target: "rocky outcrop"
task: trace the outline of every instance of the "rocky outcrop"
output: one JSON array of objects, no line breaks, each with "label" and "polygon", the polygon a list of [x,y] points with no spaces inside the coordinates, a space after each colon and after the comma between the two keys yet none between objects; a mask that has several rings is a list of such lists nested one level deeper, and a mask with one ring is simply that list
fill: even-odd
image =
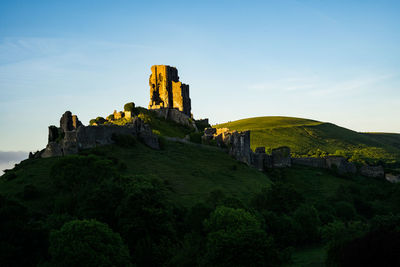
[{"label": "rocky outcrop", "polygon": [[163,65],[155,65],[151,67],[152,73],[149,78],[150,92],[150,98],[149,109],[176,109],[183,113],[189,117],[191,117],[191,101],[189,95],[189,85],[184,84],[179,81],[178,70],[174,67]]},{"label": "rocky outcrop", "polygon": [[159,149],[158,137],[153,134],[151,128],[139,118],[134,118],[133,122],[124,126],[113,125],[83,126],[75,115],[74,116],[69,112],[65,112],[60,121],[60,128],[53,126],[49,126],[49,142],[40,157],[49,157],[60,156],[78,153],[81,150],[114,143],[113,139],[113,135],[132,135],[137,137],[144,143],[150,147],[155,149]]},{"label": "rocky outcrop", "polygon": [[60,144],[56,142],[52,141],[53,142],[49,142],[41,155],[42,158],[45,158],[58,156],[62,156],[63,154]]},{"label": "rocky outcrop", "polygon": [[371,166],[365,165],[360,168],[360,174],[367,177],[376,178],[385,178],[385,174],[384,169],[382,166]]},{"label": "rocky outcrop", "polygon": [[385,179],[390,182],[393,183],[399,183],[400,181],[400,174],[395,175],[393,174],[385,174]]},{"label": "rocky outcrop", "polygon": [[175,109],[156,109],[158,110],[154,110],[158,116],[162,117],[168,120],[174,121],[176,123],[190,127],[196,130],[197,130],[196,124],[194,122],[190,117],[183,113]]}]

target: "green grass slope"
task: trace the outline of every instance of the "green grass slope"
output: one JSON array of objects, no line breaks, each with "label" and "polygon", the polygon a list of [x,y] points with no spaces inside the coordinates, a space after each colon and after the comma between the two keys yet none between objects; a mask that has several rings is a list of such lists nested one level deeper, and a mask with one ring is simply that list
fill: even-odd
[{"label": "green grass slope", "polygon": [[287,117],[255,117],[216,125],[217,128],[228,128],[232,130],[251,130],[251,145],[252,149],[261,146],[268,148],[275,148],[281,146],[289,146],[294,153],[303,155],[308,154],[314,154],[318,149],[329,154],[333,154],[339,151],[344,154],[349,153],[357,157],[377,160],[384,159],[391,163],[396,159],[400,158],[400,134],[372,133],[360,133],[329,123],[320,122],[306,119]]},{"label": "green grass slope", "polygon": [[[153,150],[138,141],[129,146],[113,145],[98,147],[91,150],[83,151],[82,157],[93,154],[100,158],[114,163],[122,179],[129,179],[133,182],[138,178],[151,180],[155,178],[162,181],[168,188],[167,197],[173,204],[189,208],[200,202],[206,202],[210,197],[210,193],[216,190],[220,190],[228,197],[233,197],[250,206],[254,196],[273,183],[279,181],[292,185],[304,198],[304,204],[317,207],[322,218],[327,218],[322,216],[325,209],[337,201],[345,200],[353,205],[353,196],[351,192],[358,196],[360,192],[367,196],[365,204],[374,212],[391,212],[392,201],[390,197],[386,198],[392,190],[393,185],[381,180],[357,176],[351,177],[339,177],[333,172],[326,170],[307,167],[295,166],[285,169],[275,169],[265,173],[260,172],[253,168],[238,162],[221,150],[215,147],[195,144],[185,144],[162,140],[163,150]],[[57,212],[58,207],[63,207],[63,193],[54,186],[51,174],[53,166],[59,162],[74,156],[26,160],[0,178],[0,195],[20,203],[28,209],[33,217],[41,218]],[[295,249],[290,266],[323,266],[326,252],[323,244],[318,242],[310,248],[300,246]],[[80,193],[84,194],[92,191],[81,188]],[[286,195],[279,199],[280,203],[290,196]],[[35,188],[33,196],[30,188]],[[68,193],[74,195],[75,189]]]},{"label": "green grass slope", "polygon": [[[206,147],[170,142],[166,142],[163,150],[152,150],[138,141],[133,148],[125,148],[115,145],[100,147],[94,150],[96,154],[106,158],[111,159],[119,164],[123,164],[127,168],[120,171],[122,176],[139,176],[150,179],[155,178],[160,179],[171,188],[170,199],[183,206],[190,206],[198,202],[205,201],[211,192],[215,190],[222,190],[226,195],[235,197],[244,200],[248,199],[263,188],[269,185],[270,181],[266,175],[235,160],[225,153],[214,147]],[[17,198],[35,210],[47,209],[46,203],[52,204],[55,193],[50,174],[52,166],[62,158],[30,159],[21,163],[12,172],[16,177],[9,181],[0,180],[0,195]],[[39,197],[25,201],[23,197],[24,189],[27,185],[37,188]]]}]

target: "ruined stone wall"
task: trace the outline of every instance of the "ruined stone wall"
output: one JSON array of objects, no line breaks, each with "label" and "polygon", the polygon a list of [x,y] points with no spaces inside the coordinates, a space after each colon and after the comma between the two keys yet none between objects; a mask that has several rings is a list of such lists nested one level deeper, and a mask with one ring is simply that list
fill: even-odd
[{"label": "ruined stone wall", "polygon": [[384,168],[381,166],[369,166],[365,165],[360,168],[360,174],[367,177],[376,178],[384,178],[385,176]]},{"label": "ruined stone wall", "polygon": [[251,154],[252,152],[250,148],[250,131],[239,132],[235,131],[230,134],[225,136],[225,140],[227,140],[229,150],[229,154],[236,158],[238,160],[245,163],[250,165],[251,163]]},{"label": "ruined stone wall", "polygon": [[[373,178],[381,178],[381,179],[385,178],[385,172],[383,166],[369,166],[367,165],[361,166],[358,171],[354,163],[350,162],[345,158],[341,156],[328,156],[323,158],[293,158],[292,163],[296,165],[308,166],[312,167],[329,169],[331,170],[335,170],[341,175],[352,174],[356,174],[357,170],[362,176]],[[387,180],[387,174],[386,178]]]},{"label": "ruined stone wall", "polygon": [[349,174],[353,174],[357,173],[357,169],[354,163],[348,162],[347,159],[341,156],[329,156],[325,158],[326,160],[326,162],[327,168],[332,169],[337,169],[337,172],[341,175]]},{"label": "ruined stone wall", "polygon": [[[71,112],[66,112],[62,117],[60,124],[60,128],[53,126],[49,126],[49,142],[40,157],[49,157],[60,156],[78,153],[81,150],[114,143],[112,138],[114,134],[121,135],[132,135],[137,137],[147,145],[152,148],[159,149],[159,144],[157,136],[153,135],[151,128],[139,118],[135,118],[132,123],[124,126],[113,125],[83,126],[82,124],[77,128],[73,128],[73,116],[70,116]],[[63,129],[72,129],[66,131]],[[78,121],[76,116],[76,121]]]},{"label": "ruined stone wall", "polygon": [[276,148],[272,150],[272,161],[273,167],[278,168],[292,167],[291,166],[291,152],[289,147],[284,146],[282,147]]},{"label": "ruined stone wall", "polygon": [[252,153],[250,146],[250,131],[245,131],[241,132],[235,131],[230,131],[226,128],[215,129],[217,128],[207,128],[204,130],[203,141],[205,143],[209,143],[212,139],[219,147],[227,149],[229,154],[236,159],[249,165],[251,165],[252,159]]},{"label": "ruined stone wall", "polygon": [[292,158],[292,164],[297,165],[307,166],[317,168],[327,168],[325,158],[317,158],[309,157],[306,157],[302,158]]},{"label": "ruined stone wall", "polygon": [[149,79],[150,91],[150,98],[149,109],[159,109],[166,108],[177,109],[185,114],[190,117],[191,115],[191,101],[189,95],[189,85],[184,84],[180,82],[177,69],[173,67],[165,65],[155,65],[151,67],[152,74]]}]

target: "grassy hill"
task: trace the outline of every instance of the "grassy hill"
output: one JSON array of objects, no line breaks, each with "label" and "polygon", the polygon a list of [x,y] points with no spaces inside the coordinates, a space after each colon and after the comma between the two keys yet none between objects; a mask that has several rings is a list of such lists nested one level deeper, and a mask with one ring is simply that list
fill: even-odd
[{"label": "grassy hill", "polygon": [[[272,250],[259,250],[260,254],[273,250],[280,259],[276,262],[297,266],[323,266],[329,251],[329,240],[324,240],[321,231],[330,229],[333,223],[341,222],[348,223],[356,222],[366,230],[374,216],[398,214],[399,187],[385,181],[358,176],[340,177],[334,171],[296,166],[286,169],[274,169],[264,173],[237,161],[217,147],[169,141],[161,136],[172,136],[183,137],[192,130],[161,119],[143,109],[140,116],[149,123],[160,137],[161,150],[152,150],[133,137],[123,136],[114,144],[83,151],[79,154],[62,157],[31,159],[23,161],[0,177],[0,219],[0,232],[5,234],[0,246],[9,249],[0,255],[0,266],[32,266],[52,259],[48,235],[69,223],[93,219],[106,224],[123,239],[130,252],[132,262],[138,266],[197,266],[212,255],[209,250],[220,249],[211,242],[222,241],[225,248],[236,246],[238,252],[249,249],[250,256],[257,247],[247,246],[258,239],[246,234],[255,231],[273,238]],[[297,152],[323,149],[329,152],[341,149],[348,152],[351,144],[353,151],[382,151],[388,155],[395,155],[398,134],[361,134],[330,124],[304,119],[273,117],[264,117],[244,120],[217,126],[240,130],[252,129],[252,147],[263,145],[270,147],[289,145]],[[236,232],[236,221],[254,222],[254,228],[244,228],[242,234],[230,236],[226,239],[213,239],[214,235],[226,231],[211,230],[205,226],[212,216],[222,216],[223,227],[231,223]],[[221,254],[221,261],[237,255],[228,251]],[[236,242],[237,237],[244,238],[244,242]]]},{"label": "grassy hill", "polygon": [[289,146],[294,154],[307,155],[314,155],[318,153],[322,153],[333,154],[337,153],[352,157],[354,160],[361,159],[372,161],[384,160],[389,163],[393,163],[400,158],[400,134],[378,133],[359,133],[333,124],[306,119],[287,117],[255,117],[216,125],[217,128],[228,128],[232,130],[251,130],[251,147],[254,149],[259,146],[264,146],[267,148],[273,148],[281,146]]},{"label": "grassy hill", "polygon": [[[304,200],[307,205],[317,205],[337,198],[339,192],[345,188],[364,188],[361,190],[385,190],[389,192],[391,185],[382,181],[357,176],[350,179],[337,176],[329,171],[305,167],[295,167],[288,169],[274,171],[270,173],[263,173],[236,161],[224,152],[214,147],[207,147],[194,144],[192,145],[166,141],[162,150],[153,150],[138,142],[132,147],[123,147],[116,145],[105,146],[86,151],[82,155],[95,155],[102,159],[111,160],[118,168],[118,173],[123,177],[134,180],[139,177],[147,180],[160,179],[168,188],[167,197],[173,205],[184,207],[189,209],[199,203],[207,202],[213,192],[220,191],[228,198],[232,197],[241,201],[247,206],[256,195],[260,193],[263,188],[269,188],[273,182],[279,180],[294,186],[297,192],[304,196]],[[44,218],[55,211],[63,200],[64,194],[55,187],[51,173],[53,167],[59,162],[73,156],[64,157],[26,160],[10,171],[0,179],[0,195],[22,204],[35,217]],[[325,258],[325,249],[319,244],[315,249],[304,249],[300,246],[293,255],[293,266],[301,265],[305,263],[323,265]],[[374,209],[380,210],[384,202],[378,201],[371,204]],[[27,188],[34,188],[34,194],[27,194]],[[321,210],[326,208],[321,206]]]},{"label": "grassy hill", "polygon": [[[133,177],[139,176],[148,179],[161,179],[172,190],[169,194],[170,199],[176,203],[185,206],[190,206],[198,202],[205,201],[211,191],[220,190],[230,196],[245,200],[269,185],[270,181],[267,176],[255,169],[238,162],[222,151],[214,147],[205,147],[172,142],[165,142],[164,149],[159,151],[150,149],[138,141],[133,148],[125,148],[116,145],[104,146],[91,151],[103,158],[113,160],[116,165],[127,166],[123,170],[119,170],[122,176]],[[8,196],[19,199],[38,211],[46,209],[44,203],[52,203],[57,192],[53,186],[50,174],[52,166],[64,158],[59,158],[34,159],[25,161],[20,164],[11,172],[16,176],[9,181],[0,180],[0,195]],[[36,188],[41,198],[25,201],[23,197],[24,189],[28,185]]]}]

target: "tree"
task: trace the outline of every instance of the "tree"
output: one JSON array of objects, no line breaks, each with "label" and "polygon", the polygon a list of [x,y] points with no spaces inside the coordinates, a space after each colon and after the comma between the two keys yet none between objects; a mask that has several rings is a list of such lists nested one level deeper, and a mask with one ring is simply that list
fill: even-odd
[{"label": "tree", "polygon": [[319,236],[319,230],[320,222],[317,210],[312,206],[306,205],[302,205],[294,212],[293,217],[295,225],[295,228],[297,228],[297,235],[298,243],[303,244],[313,243],[318,240]]},{"label": "tree", "polygon": [[93,155],[86,156],[72,155],[67,157],[62,158],[54,164],[51,170],[51,178],[55,186],[60,189],[72,192],[73,194],[77,194],[80,188],[87,183],[98,183],[108,178],[113,178],[116,174],[116,170],[111,160],[103,159]]},{"label": "tree", "polygon": [[131,177],[131,182],[125,186],[126,195],[117,210],[119,232],[127,242],[135,262],[139,265],[144,265],[161,264],[170,256],[168,250],[170,247],[169,240],[175,240],[174,218],[170,207],[167,201],[165,194],[166,189],[164,184],[159,180],[155,179],[151,180],[141,177]]},{"label": "tree", "polygon": [[47,233],[39,223],[34,221],[28,212],[28,210],[18,202],[6,198],[0,195],[0,266],[36,266],[41,259],[46,256],[47,244]]},{"label": "tree", "polygon": [[260,193],[256,195],[252,201],[253,206],[260,210],[269,210],[273,211],[277,213],[289,213],[295,210],[303,201],[303,196],[298,192],[296,190],[292,184],[277,182],[269,188],[264,188]]},{"label": "tree", "polygon": [[129,252],[127,248],[124,244],[119,234],[112,231],[106,224],[93,220],[74,220],[64,224],[61,229],[51,232],[49,240],[50,244],[49,250],[51,257],[51,262],[59,266],[131,266],[129,258]]},{"label": "tree", "polygon": [[135,108],[135,104],[132,102],[128,102],[130,103],[126,103],[124,106],[124,111],[128,111],[133,112]]},{"label": "tree", "polygon": [[273,239],[267,236],[265,232],[261,228],[261,224],[254,216],[242,209],[237,209],[220,206],[211,214],[209,219],[205,221],[205,227],[208,233],[206,240],[206,251],[203,259],[202,264],[206,266],[228,266],[232,265],[237,266],[273,266],[279,264],[279,255],[273,244]]},{"label": "tree", "polygon": [[400,266],[400,229],[399,227],[400,217],[389,215],[387,216],[378,216],[372,219],[369,229],[365,224],[358,222],[353,222],[346,225],[339,222],[332,223],[324,227],[323,232],[324,237],[327,237],[328,242],[327,265],[330,266]]},{"label": "tree", "polygon": [[351,220],[355,217],[356,213],[354,206],[350,203],[345,201],[338,201],[340,202],[336,202],[334,206],[335,210],[336,216],[346,221]]}]

